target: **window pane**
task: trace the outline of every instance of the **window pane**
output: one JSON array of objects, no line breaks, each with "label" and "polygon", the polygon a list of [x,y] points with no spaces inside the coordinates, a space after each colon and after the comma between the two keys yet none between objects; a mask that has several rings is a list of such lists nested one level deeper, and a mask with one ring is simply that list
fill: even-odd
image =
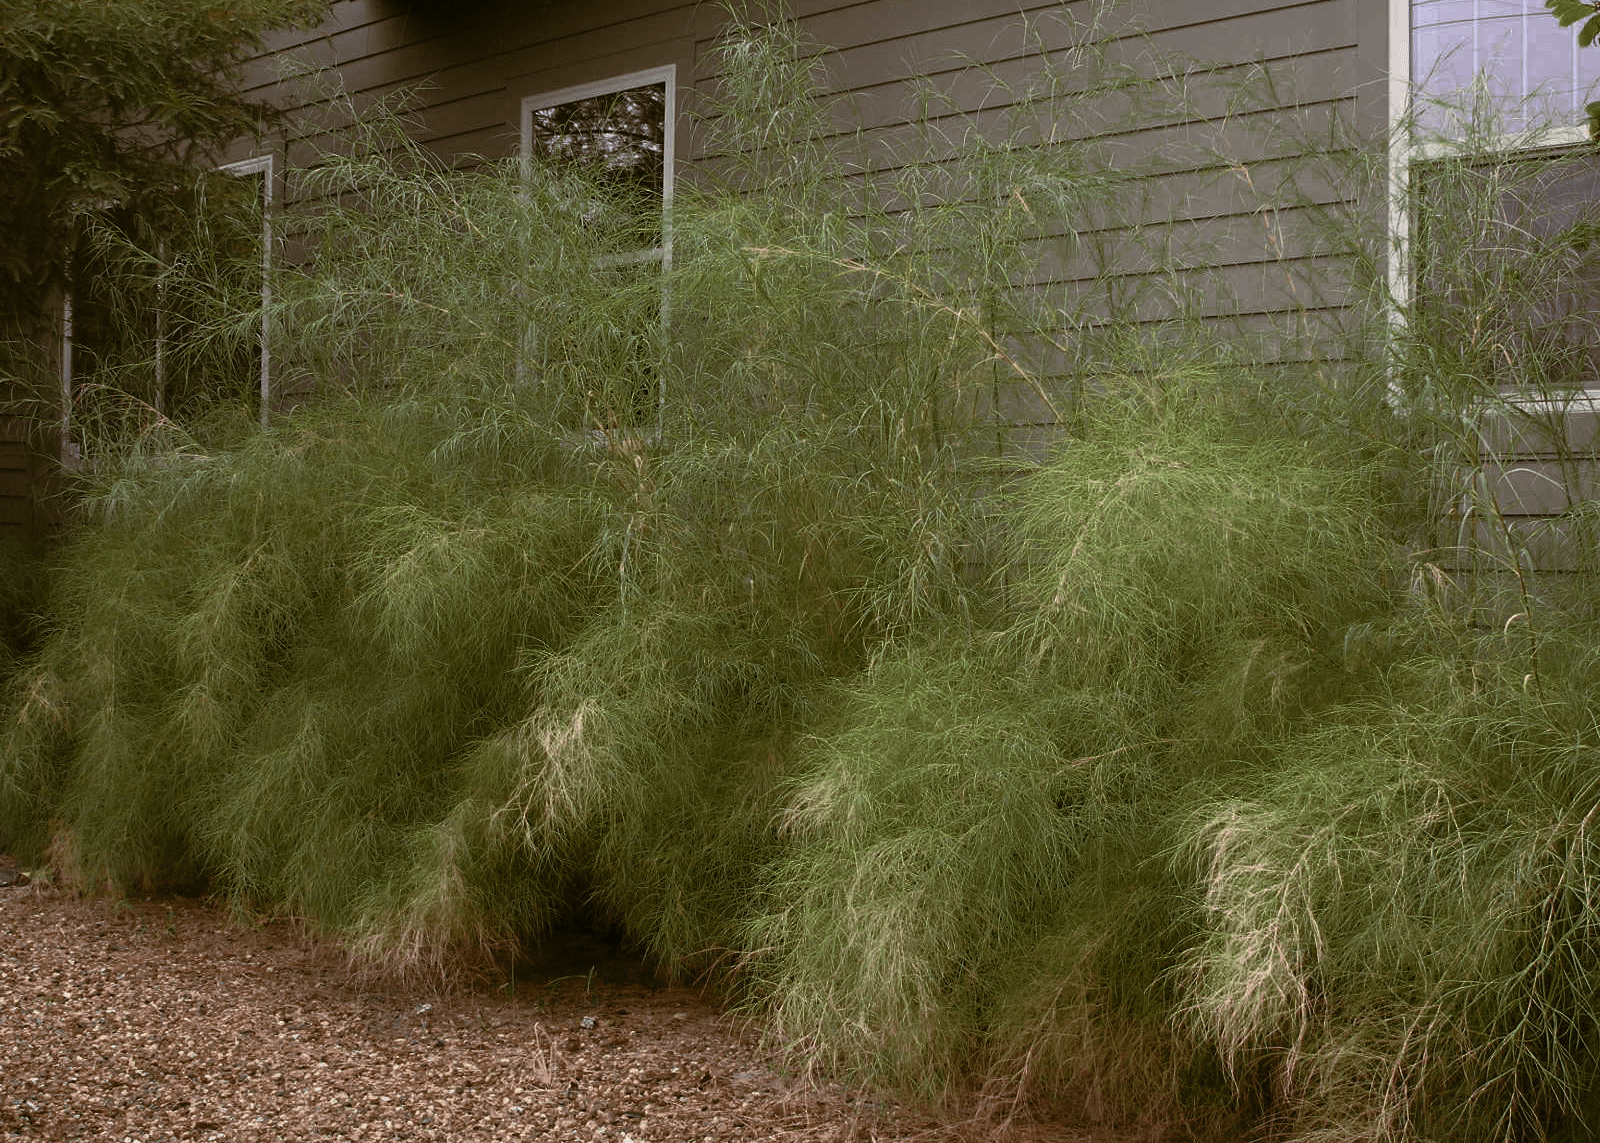
[{"label": "window pane", "polygon": [[121,423],[157,412],[183,421],[202,416],[221,403],[256,404],[262,371],[260,324],[264,267],[262,243],[265,173],[197,172],[193,184],[170,195],[167,216],[118,216],[76,257],[72,294],[72,375],[84,418]]},{"label": "window pane", "polygon": [[554,105],[531,113],[530,143],[532,156],[573,162],[589,167],[627,197],[637,196],[640,205],[653,213],[653,233],[646,236],[646,244],[659,245],[659,213],[664,194],[666,113],[666,84],[656,83]]},{"label": "window pane", "polygon": [[1412,77],[1419,94],[1419,127],[1424,134],[1461,138],[1467,133],[1461,110],[1472,105],[1472,84],[1480,77],[1493,106],[1499,132],[1512,133],[1543,125],[1580,125],[1584,120],[1583,108],[1600,78],[1600,49],[1584,51],[1577,48],[1575,28],[1561,28],[1540,0],[1412,0]]},{"label": "window pane", "polygon": [[580,368],[585,429],[602,433],[636,433],[660,422],[660,361],[666,305],[663,275],[668,263],[664,217],[670,175],[666,163],[669,142],[668,81],[662,80],[577,99],[565,99],[527,112],[528,157],[587,169],[609,193],[594,196],[597,201],[573,205],[584,226],[595,229],[608,252],[593,266],[601,295],[593,312]]},{"label": "window pane", "polygon": [[1472,163],[1453,161],[1422,164],[1415,168],[1417,260],[1413,318],[1424,341],[1442,355],[1436,366],[1442,377],[1506,391],[1534,393],[1594,386],[1600,376],[1600,157],[1570,153],[1552,157]]}]

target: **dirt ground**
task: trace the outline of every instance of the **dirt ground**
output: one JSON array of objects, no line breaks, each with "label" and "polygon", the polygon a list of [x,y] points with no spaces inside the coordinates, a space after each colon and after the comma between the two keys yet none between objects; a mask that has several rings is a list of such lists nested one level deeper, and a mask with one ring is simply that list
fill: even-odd
[{"label": "dirt ground", "polygon": [[599,1143],[714,1143],[725,1140],[838,1141],[1092,1140],[1064,1126],[1035,1124],[1005,1132],[789,1075],[758,1041],[699,991],[664,986],[637,963],[575,941],[517,981],[448,991],[381,981],[353,971],[344,956],[282,922],[242,925],[213,908],[186,898],[85,899],[21,879],[0,859],[0,1140],[263,1140],[575,1140]]}]

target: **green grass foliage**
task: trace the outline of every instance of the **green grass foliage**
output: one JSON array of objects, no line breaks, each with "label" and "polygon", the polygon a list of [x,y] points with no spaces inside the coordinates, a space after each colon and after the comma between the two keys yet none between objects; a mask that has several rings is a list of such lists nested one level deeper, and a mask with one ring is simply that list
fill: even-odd
[{"label": "green grass foliage", "polygon": [[46,590],[47,571],[42,552],[21,544],[0,554],[0,687],[34,647],[39,615]]},{"label": "green grass foliage", "polygon": [[[1267,367],[1224,326],[1136,321],[1146,310],[1062,219],[1099,218],[1134,173],[1099,169],[1087,144],[1040,147],[1039,124],[1127,101],[1129,79],[1093,68],[1098,31],[1084,26],[1072,73],[1032,76],[1005,145],[948,109],[912,124],[943,146],[921,166],[843,128],[809,46],[781,22],[759,33],[734,23],[722,55],[723,98],[702,124],[711,156],[674,202],[670,266],[628,257],[652,231],[608,186],[539,164],[449,170],[382,117],[298,177],[303,202],[268,312],[277,377],[304,407],[269,418],[231,399],[149,402],[150,363],[129,359],[101,378],[78,525],[51,563],[44,606],[5,579],[0,848],[52,861],[81,888],[200,884],[238,909],[290,914],[384,966],[438,974],[531,948],[552,924],[581,917],[617,927],[668,972],[716,979],[802,1064],[929,1096],[963,1093],[994,1120],[1044,1108],[1155,1133],[1334,1141],[1575,1138],[1596,1101],[1600,965],[1600,647],[1588,565],[1536,572],[1540,538],[1500,508],[1498,439],[1542,431],[1576,364],[1566,314],[1538,337],[1479,337],[1512,300],[1545,313],[1517,284],[1583,277],[1586,245],[1554,231],[1508,252],[1480,224],[1524,170],[1438,165],[1420,206],[1440,255],[1387,359],[1331,358]],[[262,314],[203,319],[206,271],[106,233],[102,251],[182,303],[192,363],[238,361]],[[1061,289],[1003,290],[1048,258],[1083,268]],[[1581,537],[1595,513],[1583,503],[1540,527]],[[1042,418],[1056,423],[1044,445],[1021,431]]]}]

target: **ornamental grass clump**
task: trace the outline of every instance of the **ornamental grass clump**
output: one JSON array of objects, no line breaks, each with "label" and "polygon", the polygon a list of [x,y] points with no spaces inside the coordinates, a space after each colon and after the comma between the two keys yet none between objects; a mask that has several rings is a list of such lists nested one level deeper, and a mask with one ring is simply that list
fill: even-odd
[{"label": "ornamental grass clump", "polygon": [[1231,392],[1246,376],[1198,369],[1175,377],[1103,379],[1104,399],[1085,412],[1081,433],[1015,482],[1005,507],[1013,556],[1005,608],[990,624],[884,649],[864,671],[836,685],[826,716],[803,746],[781,823],[790,848],[767,872],[771,910],[755,918],[747,939],[776,1034],[814,1060],[934,1093],[977,1066],[995,1095],[1025,1100],[1070,1085],[1133,1111],[1104,1091],[1148,1074],[1149,1058],[1125,1058],[1130,1043],[1169,1058],[1168,1107],[1181,1069],[1204,1068],[1204,1044],[1174,1045],[1161,1002],[1163,974],[1188,933],[1181,887],[1158,859],[1196,803],[1246,781],[1257,763],[1368,676],[1343,655],[1352,630],[1384,612],[1387,550],[1372,517],[1366,473],[1340,461],[1327,442],[1275,439],[1236,421]]},{"label": "ornamental grass clump", "polygon": [[[827,701],[828,681],[857,673],[889,642],[992,610],[982,555],[993,544],[979,493],[995,476],[972,461],[980,390],[992,385],[997,339],[969,305],[952,303],[926,235],[967,242],[978,211],[936,202],[923,211],[806,214],[849,169],[842,161],[811,168],[808,182],[678,195],[671,273],[617,275],[648,229],[614,186],[534,161],[451,170],[380,116],[339,151],[288,177],[306,204],[280,231],[299,258],[277,264],[265,312],[205,320],[210,268],[140,236],[102,231],[98,248],[153,296],[184,300],[186,360],[226,372],[261,328],[270,330],[275,385],[303,406],[292,416],[239,404],[221,375],[215,404],[151,400],[152,363],[109,364],[96,381],[99,404],[119,414],[83,421],[82,524],[53,595],[46,638],[15,684],[0,777],[6,845],[50,849],[72,878],[86,884],[207,883],[243,908],[289,911],[395,965],[440,967],[459,954],[512,948],[573,907],[616,921],[670,968],[727,964],[760,886],[755,872],[787,844],[774,827],[798,737]],[[727,50],[747,62],[764,52],[787,90],[814,97],[810,66],[736,36]],[[1055,190],[1088,195],[1102,184],[1086,175]],[[1019,171],[1042,160],[1021,150],[1009,159]],[[802,103],[784,130],[807,132]]]},{"label": "ornamental grass clump", "polygon": [[1383,696],[1337,710],[1283,749],[1279,766],[1255,787],[1207,805],[1193,823],[1183,852],[1203,892],[1203,937],[1182,959],[1186,1016],[1220,1050],[1231,1075],[1271,1085],[1281,1123],[1295,1139],[1537,1138],[1592,1111],[1590,1093],[1600,1073],[1592,1051],[1596,901],[1592,828],[1595,815],[1592,632],[1581,631],[1562,649],[1568,661],[1532,680],[1524,657],[1493,646],[1464,647],[1448,671],[1437,658],[1399,664]]},{"label": "ornamental grass clump", "polygon": [[1575,155],[1484,161],[1485,145],[1504,134],[1482,105],[1462,110],[1454,137],[1429,139],[1411,122],[1403,130],[1432,145],[1428,158],[1412,158],[1408,211],[1413,276],[1382,301],[1400,319],[1387,336],[1390,418],[1376,444],[1388,454],[1395,499],[1389,534],[1403,558],[1393,607],[1353,629],[1345,657],[1368,667],[1359,687],[1333,692],[1329,706],[1287,732],[1235,782],[1195,800],[1173,824],[1170,874],[1183,891],[1194,928],[1160,979],[1183,1037],[1213,1049],[1233,1092],[1280,1136],[1297,1141],[1586,1138],[1594,1124],[1593,890],[1587,841],[1594,816],[1595,667],[1593,505],[1582,500],[1594,454],[1582,378],[1591,370],[1592,321],[1580,299],[1595,270],[1587,158]]},{"label": "ornamental grass clump", "polygon": [[51,821],[62,857],[88,883],[132,884],[205,875],[242,901],[276,902],[330,924],[349,914],[351,893],[373,877],[393,838],[440,797],[441,764],[517,693],[508,674],[525,645],[560,636],[559,620],[582,604],[591,519],[571,497],[496,487],[497,480],[428,464],[441,426],[395,409],[332,403],[219,455],[175,457],[172,464],[126,473],[106,486],[98,524],[79,537],[57,580],[52,638],[21,683],[8,756],[13,773],[57,774],[57,785],[21,789]]}]

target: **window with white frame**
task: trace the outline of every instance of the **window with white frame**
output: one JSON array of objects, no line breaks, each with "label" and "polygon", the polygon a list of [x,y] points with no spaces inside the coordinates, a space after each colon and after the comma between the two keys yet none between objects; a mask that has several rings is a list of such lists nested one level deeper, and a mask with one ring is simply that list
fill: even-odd
[{"label": "window with white frame", "polygon": [[1593,432],[1600,405],[1600,152],[1589,140],[1586,104],[1600,97],[1600,47],[1579,48],[1575,28],[1562,28],[1541,0],[1390,0],[1390,286],[1417,355],[1406,374],[1418,400],[1471,415],[1476,432],[1440,442],[1447,510],[1441,542],[1452,560],[1486,549],[1492,567],[1534,565],[1549,572],[1567,567],[1572,556],[1561,512],[1589,483],[1598,444]]},{"label": "window with white frame", "polygon": [[[598,270],[617,279],[619,294],[645,300],[619,324],[619,359],[635,362],[649,361],[651,353],[630,352],[627,343],[653,343],[663,335],[669,304],[662,280],[671,263],[670,212],[674,172],[676,67],[668,65],[529,96],[522,101],[521,130],[523,156],[581,165],[617,194],[609,200],[609,208],[623,211],[622,217],[587,219],[596,226],[615,225],[624,236],[623,250],[606,258]],[[633,429],[653,423],[659,429],[665,398],[660,377],[641,374],[627,379],[627,394],[596,397],[587,413],[591,426],[605,432],[615,428]]]},{"label": "window with white frame", "polygon": [[[259,244],[256,259],[242,258],[239,263],[247,268],[253,260],[259,265],[258,287],[260,306],[260,320],[255,334],[254,359],[254,378],[259,421],[263,429],[267,426],[272,404],[272,369],[270,340],[271,278],[273,238],[272,217],[275,194],[273,157],[270,153],[218,167],[220,173],[243,181],[253,209],[240,212],[245,225],[239,236],[247,251],[252,244]],[[249,234],[249,225],[254,222],[255,232]]]},{"label": "window with white frame", "polygon": [[1462,109],[1490,113],[1497,131],[1511,136],[1532,128],[1563,124],[1576,129],[1586,122],[1585,105],[1600,78],[1600,51],[1580,49],[1574,28],[1561,28],[1541,0],[1411,0],[1408,6],[1409,75],[1416,95],[1416,126],[1422,134],[1460,139],[1469,134],[1471,125],[1462,121]]},{"label": "window with white frame", "polygon": [[[1430,266],[1430,247],[1440,246],[1425,224],[1428,204],[1445,193],[1458,193],[1484,211],[1480,221],[1485,246],[1511,256],[1574,235],[1576,251],[1588,248],[1589,206],[1600,201],[1600,163],[1576,146],[1588,140],[1586,104],[1600,95],[1600,47],[1579,48],[1574,28],[1561,28],[1541,0],[1390,0],[1391,213],[1390,289],[1402,306],[1414,300],[1418,288],[1441,299],[1451,291]],[[1572,320],[1593,308],[1593,272],[1579,265],[1573,258],[1572,289],[1563,302],[1545,301],[1542,314],[1514,315],[1571,331],[1585,323]],[[1441,257],[1470,258],[1470,252],[1434,250]]]},{"label": "window with white frame", "polygon": [[[116,245],[86,243],[74,256],[70,285],[62,300],[59,381],[62,407],[61,457],[70,467],[81,461],[82,416],[116,416],[115,401],[131,399],[158,416],[185,416],[215,397],[256,403],[264,427],[271,403],[271,366],[267,312],[270,301],[271,209],[274,196],[272,157],[267,154],[198,173],[192,186],[174,193],[174,204],[194,218],[193,232],[182,235],[176,248],[168,237],[153,239],[138,270],[115,255]],[[208,335],[226,323],[219,309],[256,311],[258,303],[261,315],[257,329],[243,337]]]}]

